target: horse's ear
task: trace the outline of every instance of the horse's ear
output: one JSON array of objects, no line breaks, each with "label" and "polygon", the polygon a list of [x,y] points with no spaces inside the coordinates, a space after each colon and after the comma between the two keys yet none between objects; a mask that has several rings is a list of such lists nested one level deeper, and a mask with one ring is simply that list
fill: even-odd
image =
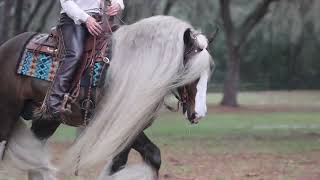
[{"label": "horse's ear", "polygon": [[189,45],[193,43],[192,34],[190,33],[192,33],[190,28],[189,28],[185,31],[184,36],[184,41],[185,45]]},{"label": "horse's ear", "polygon": [[190,29],[187,29],[184,34],[184,42],[186,47],[189,48],[194,47],[198,48],[202,50],[207,48],[208,46],[208,40],[204,35],[200,33],[196,33]]}]

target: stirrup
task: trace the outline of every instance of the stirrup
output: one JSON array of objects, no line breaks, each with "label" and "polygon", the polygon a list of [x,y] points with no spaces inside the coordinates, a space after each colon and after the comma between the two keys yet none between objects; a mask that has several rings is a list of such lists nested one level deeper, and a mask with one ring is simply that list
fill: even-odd
[{"label": "stirrup", "polygon": [[6,141],[2,141],[1,143],[0,141],[0,160],[3,160],[5,149],[7,141],[6,143]]}]

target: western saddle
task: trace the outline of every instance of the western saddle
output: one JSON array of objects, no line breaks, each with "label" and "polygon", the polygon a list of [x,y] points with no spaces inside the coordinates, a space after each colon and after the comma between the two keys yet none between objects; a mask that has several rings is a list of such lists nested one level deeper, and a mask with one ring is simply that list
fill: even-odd
[{"label": "western saddle", "polygon": [[[34,53],[44,53],[52,56],[55,62],[56,61],[60,61],[63,49],[62,36],[60,36],[60,33],[58,28],[54,27],[53,29],[52,27],[50,34],[39,34],[37,35],[27,44],[26,49]],[[96,58],[93,60],[98,61],[103,61],[109,64],[109,60],[106,55],[107,55],[108,44],[110,44],[110,42],[106,42],[107,37],[100,37],[98,38],[91,36],[86,40],[85,47],[83,57],[83,61],[81,62],[87,62],[92,58]],[[94,50],[96,54],[91,54]]]},{"label": "western saddle", "polygon": [[[71,104],[75,103],[80,93],[80,84],[82,76],[85,72],[89,72],[90,80],[88,87],[84,87],[85,89],[85,98],[84,103],[82,102],[84,112],[83,125],[86,125],[90,117],[89,117],[91,113],[93,104],[91,99],[94,93],[91,86],[93,77],[94,65],[97,62],[104,62],[104,67],[102,68],[107,68],[110,62],[109,58],[111,53],[111,41],[110,43],[112,33],[105,33],[98,37],[91,36],[87,39],[85,43],[84,54],[83,53],[81,64],[71,85],[71,90],[70,88],[69,93],[65,98],[63,103],[63,107],[71,110]],[[64,48],[61,34],[59,31],[59,27],[55,28],[52,28],[50,34],[38,34],[33,37],[26,46],[26,50],[30,52],[35,55],[43,53],[51,56],[53,61],[59,63],[62,57]],[[114,26],[110,29],[113,31],[117,30],[120,26]]]}]

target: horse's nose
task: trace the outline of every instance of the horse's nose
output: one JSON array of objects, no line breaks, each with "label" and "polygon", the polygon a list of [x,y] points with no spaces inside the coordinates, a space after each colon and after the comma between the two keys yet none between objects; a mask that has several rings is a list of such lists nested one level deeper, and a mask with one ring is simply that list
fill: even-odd
[{"label": "horse's nose", "polygon": [[189,119],[192,124],[197,124],[198,122],[197,117],[197,113],[193,113],[191,114]]},{"label": "horse's nose", "polygon": [[196,113],[192,113],[191,116],[192,121],[193,120],[196,119]]}]

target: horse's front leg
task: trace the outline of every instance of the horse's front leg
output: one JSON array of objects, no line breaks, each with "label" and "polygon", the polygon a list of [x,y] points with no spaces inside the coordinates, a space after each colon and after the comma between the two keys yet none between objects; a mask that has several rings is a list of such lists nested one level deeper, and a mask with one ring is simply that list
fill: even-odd
[{"label": "horse's front leg", "polygon": [[128,159],[128,156],[131,149],[132,148],[139,152],[142,157],[146,163],[150,165],[152,168],[158,172],[160,168],[161,164],[161,156],[160,149],[153,143],[151,141],[145,134],[143,131],[142,133],[138,135],[136,139],[131,146],[123,151],[113,159],[110,170],[110,174],[113,174],[119,171],[124,168],[127,163]]},{"label": "horse's front leg", "polygon": [[157,171],[157,173],[159,172],[161,165],[161,153],[159,148],[148,138],[144,132],[142,132],[135,141],[133,145],[132,144],[132,148],[139,152],[142,157],[146,163],[150,165],[153,169]]},{"label": "horse's front leg", "polygon": [[109,175],[111,175],[123,169],[127,163],[129,154],[130,152],[132,147],[130,147],[126,149],[119,154],[115,157],[113,159],[111,164],[110,171]]}]

